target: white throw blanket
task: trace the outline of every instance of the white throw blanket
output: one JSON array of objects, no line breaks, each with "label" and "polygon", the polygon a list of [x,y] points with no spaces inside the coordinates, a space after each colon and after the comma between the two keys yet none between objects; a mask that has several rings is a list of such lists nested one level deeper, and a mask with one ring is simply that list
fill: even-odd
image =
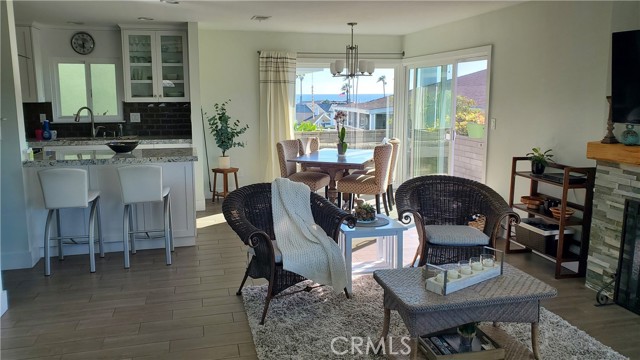
[{"label": "white throw blanket", "polygon": [[277,178],[272,184],[272,204],[274,231],[278,246],[282,254],[283,268],[301,275],[318,283],[332,286],[335,292],[342,292],[347,285],[345,262],[341,250],[334,240],[326,235],[325,231],[314,222],[309,200],[310,190],[307,185],[282,178]]}]

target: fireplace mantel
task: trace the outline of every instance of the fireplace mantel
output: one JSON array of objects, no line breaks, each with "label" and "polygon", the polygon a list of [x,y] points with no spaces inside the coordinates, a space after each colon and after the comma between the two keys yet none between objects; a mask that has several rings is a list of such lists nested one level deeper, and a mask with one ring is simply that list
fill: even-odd
[{"label": "fireplace mantel", "polygon": [[594,141],[587,144],[587,152],[586,157],[594,160],[635,165],[640,167],[640,146],[626,146],[622,144],[604,144],[598,141]]}]

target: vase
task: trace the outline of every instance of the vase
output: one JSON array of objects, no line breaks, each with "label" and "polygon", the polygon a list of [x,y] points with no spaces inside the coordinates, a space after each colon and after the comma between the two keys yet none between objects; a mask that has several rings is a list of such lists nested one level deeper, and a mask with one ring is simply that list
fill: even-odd
[{"label": "vase", "polygon": [[473,333],[464,333],[462,332],[458,329],[457,331],[460,337],[460,348],[461,352],[467,352],[472,350],[472,344],[476,334],[475,330]]},{"label": "vase", "polygon": [[347,143],[337,143],[337,147],[338,155],[345,155],[346,152],[348,147]]},{"label": "vase", "polygon": [[545,169],[545,165],[537,162],[533,162],[532,160],[531,165],[531,170],[532,174],[540,175],[544,173]]},{"label": "vase", "polygon": [[637,145],[638,143],[639,138],[638,134],[634,129],[634,125],[628,124],[627,123],[626,128],[626,129],[622,134],[621,138],[624,145]]},{"label": "vase", "polygon": [[228,156],[221,156],[217,159],[219,159],[219,163],[218,168],[225,169],[230,168],[230,157]]}]

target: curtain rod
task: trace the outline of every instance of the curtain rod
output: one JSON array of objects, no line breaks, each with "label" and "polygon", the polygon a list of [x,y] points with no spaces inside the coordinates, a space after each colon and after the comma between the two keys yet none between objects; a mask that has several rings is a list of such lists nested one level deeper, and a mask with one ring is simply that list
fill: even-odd
[{"label": "curtain rod", "polygon": [[[359,53],[359,55],[374,55],[395,56],[403,57],[405,56],[405,52],[403,51],[401,52],[393,52],[389,53],[383,52],[375,52]],[[326,52],[297,52],[297,54],[308,55],[335,55],[337,56],[346,54],[343,52],[338,53]],[[257,51],[258,55],[262,52],[261,51]]]}]

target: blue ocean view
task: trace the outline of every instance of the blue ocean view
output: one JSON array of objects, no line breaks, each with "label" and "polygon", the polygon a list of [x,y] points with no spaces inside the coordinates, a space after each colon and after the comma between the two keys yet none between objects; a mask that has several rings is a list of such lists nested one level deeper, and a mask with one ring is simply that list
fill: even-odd
[{"label": "blue ocean view", "polygon": [[[325,100],[328,100],[332,102],[346,102],[346,95],[341,96],[337,94],[314,94],[313,97],[314,102],[319,103]],[[384,94],[352,94],[350,100],[356,102],[356,101],[360,103],[382,98]],[[302,94],[302,102],[311,102],[312,98],[311,94]],[[300,94],[297,94],[295,99],[296,103],[300,103]]]}]

